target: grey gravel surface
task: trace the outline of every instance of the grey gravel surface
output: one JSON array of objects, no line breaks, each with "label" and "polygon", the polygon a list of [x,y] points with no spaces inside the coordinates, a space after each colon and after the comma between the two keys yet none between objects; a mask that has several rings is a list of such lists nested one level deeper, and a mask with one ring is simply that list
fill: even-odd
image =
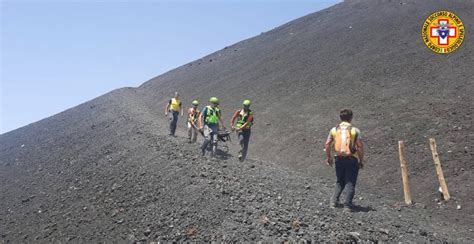
[{"label": "grey gravel surface", "polygon": [[[239,161],[231,154],[221,152],[215,159],[199,156],[198,144],[188,144],[186,138],[164,136],[166,130],[154,122],[154,113],[145,109],[134,89],[122,89],[82,105],[91,111],[79,118],[68,117],[74,123],[61,129],[72,134],[64,135],[67,144],[50,136],[56,132],[47,130],[25,141],[17,141],[14,148],[2,148],[2,160],[0,165],[1,201],[0,221],[2,225],[0,237],[7,242],[46,241],[120,241],[199,240],[203,241],[220,240],[230,241],[247,240],[289,240],[380,241],[384,240],[439,241],[472,240],[472,234],[466,226],[450,226],[439,216],[433,216],[424,204],[419,204],[409,207],[387,201],[382,195],[361,190],[357,195],[355,213],[345,213],[339,208],[330,210],[328,201],[334,182],[323,177],[318,178],[271,163],[258,160]],[[61,121],[67,112],[54,117]],[[37,131],[44,128],[39,121]],[[35,144],[36,139],[44,143]]]},{"label": "grey gravel surface", "polygon": [[[472,189],[474,136],[472,129],[474,83],[473,58],[473,1],[349,1],[291,22],[255,37],[235,44],[148,81],[138,88],[119,89],[56,115],[0,136],[0,242],[19,242],[143,240],[306,240],[473,241],[474,193]],[[180,121],[177,138],[166,137],[167,121],[162,112],[166,102],[175,90],[180,91],[185,105],[197,97],[202,102],[212,95],[220,97],[226,121],[244,98],[252,98],[256,119],[247,163],[235,161],[236,145],[232,145],[229,153],[215,160],[199,157],[198,146],[186,144],[184,122]],[[360,206],[355,213],[344,214],[341,209],[328,209],[328,202],[334,179],[333,169],[325,166],[322,148],[329,129],[337,123],[337,112],[342,107],[351,107],[355,113],[354,124],[361,129],[367,146],[367,166],[361,173],[355,201]],[[466,24],[466,42],[455,53],[445,56],[434,54],[422,44],[420,30],[425,16],[438,9],[450,9],[458,14]],[[440,156],[453,200],[446,203],[437,201],[437,181],[427,140],[431,135],[437,139]],[[396,142],[401,139],[406,140],[412,193],[416,204],[410,207],[403,206]]]}]

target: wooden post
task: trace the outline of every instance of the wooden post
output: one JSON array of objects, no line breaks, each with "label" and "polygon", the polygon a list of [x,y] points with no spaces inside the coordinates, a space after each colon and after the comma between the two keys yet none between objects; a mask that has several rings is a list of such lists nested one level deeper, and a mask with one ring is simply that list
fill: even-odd
[{"label": "wooden post", "polygon": [[407,165],[405,157],[405,148],[403,140],[398,142],[399,148],[399,154],[401,171],[403,183],[403,188],[404,192],[405,202],[408,206],[412,204],[411,194],[409,184]]},{"label": "wooden post", "polygon": [[446,201],[450,199],[450,197],[447,186],[444,176],[439,158],[437,151],[437,146],[434,138],[430,138],[429,140],[433,158],[436,169],[437,174],[441,188],[442,188],[444,199]]}]

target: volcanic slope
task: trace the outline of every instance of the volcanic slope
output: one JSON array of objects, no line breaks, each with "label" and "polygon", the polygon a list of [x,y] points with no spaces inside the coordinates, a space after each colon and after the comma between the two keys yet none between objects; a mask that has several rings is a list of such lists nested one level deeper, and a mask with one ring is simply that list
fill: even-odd
[{"label": "volcanic slope", "polygon": [[[432,214],[444,214],[455,222],[474,219],[474,193],[471,181],[473,177],[474,134],[473,130],[474,92],[474,26],[474,1],[348,1],[298,19],[255,37],[235,44],[164,74],[143,84],[139,89],[150,106],[164,106],[173,91],[180,91],[187,105],[195,97],[205,102],[210,96],[219,96],[227,122],[244,98],[252,99],[256,118],[249,157],[270,161],[317,176],[333,175],[332,169],[325,167],[323,146],[330,128],[338,124],[338,110],[347,106],[355,112],[354,125],[361,129],[366,146],[368,167],[360,176],[361,189],[379,190],[392,199],[403,199],[400,180],[398,152],[398,140],[404,140],[406,144],[413,199],[437,210]],[[438,55],[429,50],[421,40],[421,27],[426,17],[443,8],[457,13],[466,25],[465,40],[461,48],[450,55]],[[438,196],[438,183],[428,140],[429,136],[436,139],[445,177],[454,200],[448,210],[434,201]],[[454,211],[459,203],[464,211]]]},{"label": "volcanic slope", "polygon": [[[230,155],[223,153],[216,159],[209,159],[197,155],[198,145],[186,143],[186,139],[181,137],[174,138],[162,135],[155,121],[156,114],[145,107],[135,89],[120,89],[78,107],[89,112],[84,114],[78,112],[70,114],[77,117],[69,117],[67,112],[54,117],[57,130],[43,130],[48,127],[45,120],[36,123],[37,128],[26,138],[17,141],[15,148],[5,148],[2,142],[2,161],[0,165],[0,192],[1,196],[0,239],[6,242],[121,241],[198,240],[202,241],[287,240],[379,241],[384,240],[399,241],[403,240],[422,241],[472,241],[472,233],[464,226],[447,226],[440,217],[431,217],[429,211],[421,203],[409,208],[388,203],[381,195],[362,192],[356,196],[371,203],[356,208],[354,213],[343,213],[341,209],[328,209],[328,198],[332,190],[332,181],[322,178],[311,177],[265,161],[253,160],[241,163]],[[66,133],[63,140],[52,136],[59,131]],[[71,124],[63,123],[58,121],[77,121]]]},{"label": "volcanic slope", "polygon": [[[0,240],[124,239],[137,240],[147,234],[150,239],[180,239],[185,231],[197,238],[238,239],[255,237],[264,239],[296,237],[301,230],[303,237],[316,236],[332,240],[349,238],[403,240],[472,240],[472,230],[465,229],[473,225],[472,161],[474,136],[472,132],[473,56],[473,1],[350,1],[301,18],[253,38],[238,43],[152,79],[136,89],[128,88],[118,90],[54,116],[0,136],[0,225]],[[179,139],[164,138],[167,122],[161,112],[173,91],[180,91],[186,105],[195,97],[205,102],[211,94],[220,97],[226,121],[244,98],[252,98],[257,117],[252,137],[249,164],[241,165],[232,158],[209,162],[195,156],[198,150],[192,145],[186,145]],[[354,124],[362,130],[367,146],[367,167],[362,171],[356,199],[363,211],[348,216],[326,208],[334,169],[324,167],[322,146],[329,129],[337,123],[337,112],[342,107],[351,107],[356,114]],[[457,13],[466,24],[466,41],[459,50],[449,55],[437,55],[428,50],[421,41],[420,27],[427,15],[439,9],[448,9]],[[417,206],[403,209],[396,204],[402,197],[396,146],[399,139],[406,140],[412,190]],[[435,136],[453,200],[446,204],[435,203],[437,183],[427,141],[428,136]],[[289,223],[296,219],[303,223],[296,233]],[[344,227],[345,218],[356,218]],[[298,205],[305,215],[295,212]],[[237,184],[232,177],[246,183]],[[243,205],[254,208],[243,211]],[[240,200],[232,206],[229,201]]]}]

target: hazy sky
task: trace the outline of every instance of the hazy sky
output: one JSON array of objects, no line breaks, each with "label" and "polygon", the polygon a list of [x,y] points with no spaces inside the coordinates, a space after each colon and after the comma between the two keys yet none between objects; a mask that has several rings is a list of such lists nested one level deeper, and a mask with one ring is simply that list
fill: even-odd
[{"label": "hazy sky", "polygon": [[244,39],[254,36],[297,18],[333,5],[340,1],[332,0],[301,0],[273,1],[269,0],[215,1],[131,1],[92,0],[78,1],[0,0],[1,16],[0,85],[0,134],[50,116],[117,88],[128,86],[137,86],[162,73]]}]

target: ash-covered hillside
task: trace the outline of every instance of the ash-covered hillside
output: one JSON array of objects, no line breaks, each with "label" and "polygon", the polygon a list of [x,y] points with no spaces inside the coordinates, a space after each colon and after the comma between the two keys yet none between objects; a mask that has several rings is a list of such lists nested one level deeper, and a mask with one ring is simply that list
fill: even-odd
[{"label": "ash-covered hillside", "polygon": [[[157,77],[136,88],[119,89],[56,115],[0,136],[0,240],[19,242],[27,241],[150,240],[272,240],[276,239],[351,240],[471,241],[474,210],[472,186],[474,141],[472,122],[474,103],[473,39],[474,1],[348,1],[301,18],[250,39],[237,43]],[[248,162],[242,164],[233,159],[234,149],[224,158],[213,160],[201,159],[196,145],[187,145],[183,138],[166,138],[167,120],[161,112],[174,91],[179,91],[186,106],[193,98],[204,102],[211,96],[219,96],[226,121],[245,97],[252,100],[256,118],[252,136]],[[355,112],[354,125],[360,128],[366,143],[367,165],[361,173],[356,199],[360,210],[348,216],[327,207],[333,180],[333,169],[325,167],[322,148],[328,132],[338,121],[338,110],[348,106]],[[450,55],[438,55],[426,48],[421,39],[421,25],[428,14],[441,9],[447,9],[457,13],[466,25],[466,37],[462,47]],[[401,207],[402,195],[397,148],[397,140],[406,140],[409,171],[415,207]],[[448,203],[436,203],[438,185],[428,143],[428,137],[435,137],[452,198]],[[184,124],[180,123],[179,133],[184,136]]]}]

